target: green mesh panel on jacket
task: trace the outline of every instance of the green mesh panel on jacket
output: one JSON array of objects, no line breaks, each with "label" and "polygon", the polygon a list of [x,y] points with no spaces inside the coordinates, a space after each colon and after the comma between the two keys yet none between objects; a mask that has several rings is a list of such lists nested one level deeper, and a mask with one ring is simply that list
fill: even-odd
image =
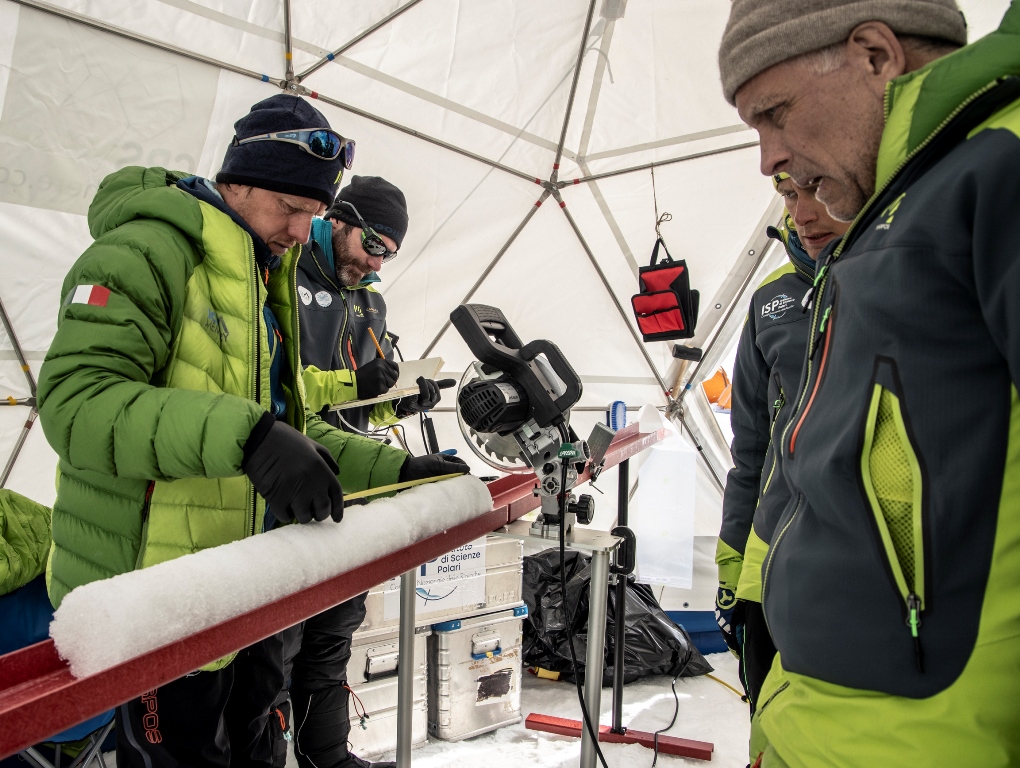
[{"label": "green mesh panel on jacket", "polygon": [[904,444],[905,437],[898,429],[894,413],[895,397],[887,390],[883,390],[880,397],[872,447],[869,461],[872,483],[888,528],[908,588],[914,588],[913,498],[913,475],[908,451],[910,447]]}]

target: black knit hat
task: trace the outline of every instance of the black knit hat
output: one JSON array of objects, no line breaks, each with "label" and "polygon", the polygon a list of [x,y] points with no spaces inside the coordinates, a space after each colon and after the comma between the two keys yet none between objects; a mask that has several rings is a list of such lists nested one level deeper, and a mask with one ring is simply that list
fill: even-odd
[{"label": "black knit hat", "polygon": [[408,215],[405,197],[397,187],[380,177],[358,176],[354,175],[349,184],[340,190],[335,201],[326,214],[326,218],[334,218],[357,227],[362,226],[350,205],[344,205],[342,200],[353,204],[365,222],[378,233],[391,237],[399,248],[408,226]]},{"label": "black knit hat", "polygon": [[[221,169],[216,177],[216,182],[242,184],[318,200],[328,206],[333,202],[344,170],[343,153],[334,160],[323,160],[303,150],[300,146],[280,141],[259,141],[241,145],[231,144],[226,151]],[[241,139],[268,133],[295,130],[329,129],[330,125],[323,115],[300,97],[279,93],[254,105],[249,113],[234,124],[236,138]]]}]

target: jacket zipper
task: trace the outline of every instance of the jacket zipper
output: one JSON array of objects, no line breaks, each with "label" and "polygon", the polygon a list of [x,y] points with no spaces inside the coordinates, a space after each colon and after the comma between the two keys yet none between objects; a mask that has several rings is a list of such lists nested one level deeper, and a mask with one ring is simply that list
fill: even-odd
[{"label": "jacket zipper", "polygon": [[142,511],[142,525],[139,550],[136,559],[135,570],[140,568],[143,560],[147,535],[147,530],[149,519],[151,505],[151,501],[155,485],[155,481],[150,481],[147,486]]},{"label": "jacket zipper", "polygon": [[780,385],[779,396],[773,403],[773,409],[772,424],[770,430],[770,444],[772,448],[773,458],[772,465],[764,486],[758,504],[764,498],[770,487],[778,461],[777,447],[774,442],[774,430],[780,413],[785,404],[785,393]]},{"label": "jacket zipper", "polygon": [[[248,240],[250,262],[252,266],[253,282],[253,337],[254,341],[253,350],[253,400],[261,406],[261,367],[260,363],[261,335],[263,323],[262,312],[259,299],[259,291],[258,287],[261,277],[254,250],[254,243],[246,233]],[[250,515],[249,536],[254,535],[257,515],[257,496],[253,485],[249,482]]]},{"label": "jacket zipper", "polygon": [[292,340],[292,372],[294,376],[294,397],[296,413],[294,415],[294,423],[302,427],[300,431],[304,432],[307,423],[305,416],[302,383],[298,380],[303,376],[299,350],[300,337],[300,324],[299,299],[297,289],[297,275],[301,252],[300,247],[294,259],[290,279],[292,310],[294,326],[294,332]]},{"label": "jacket zipper", "polygon": [[[818,311],[828,279],[827,273],[830,265],[842,255],[860,223],[885,191],[897,178],[906,166],[955,118],[974,101],[998,85],[997,81],[993,82],[975,92],[960,104],[913,150],[905,157],[884,182],[875,192],[855,218],[839,243],[817,272],[814,283],[805,296],[803,302],[805,309],[812,309],[812,328],[817,320]],[[797,412],[799,412],[806,396],[811,378],[812,359],[814,352],[815,338],[813,333],[809,339],[807,372],[805,383],[797,402]],[[883,99],[884,118],[887,123],[890,112],[889,98],[892,89],[887,87]],[[785,444],[786,434],[793,424],[792,420],[784,432],[783,440]]]},{"label": "jacket zipper", "polygon": [[[771,566],[777,549],[782,540],[799,513],[803,500],[803,496],[798,493],[797,504],[791,517],[779,532],[767,555],[762,581],[762,605],[764,603]],[[768,624],[767,612],[762,611],[765,618],[767,628]],[[772,631],[769,626],[770,635]]]},{"label": "jacket zipper", "polygon": [[[824,344],[821,348],[822,354],[811,395],[796,422],[790,441],[790,456],[794,455],[796,442],[801,428],[811,409],[823,378],[827,363],[834,322],[834,317],[832,313],[835,303],[835,296],[833,303],[828,306],[823,314],[819,327],[820,338],[824,336]],[[814,346],[813,350],[809,352],[809,366],[811,358],[818,347]],[[811,334],[813,339],[816,334]]]}]

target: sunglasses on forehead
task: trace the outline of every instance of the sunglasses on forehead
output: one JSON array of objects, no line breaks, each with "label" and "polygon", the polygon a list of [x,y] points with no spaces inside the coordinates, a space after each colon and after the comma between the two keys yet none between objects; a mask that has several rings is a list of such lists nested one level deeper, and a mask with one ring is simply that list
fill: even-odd
[{"label": "sunglasses on forehead", "polygon": [[273,132],[254,136],[243,139],[233,138],[232,145],[238,146],[254,142],[265,141],[275,141],[294,144],[318,159],[333,160],[343,154],[343,161],[345,168],[350,169],[353,163],[355,148],[355,141],[343,137],[330,129],[316,129],[314,130],[300,130]]},{"label": "sunglasses on forehead", "polygon": [[359,222],[361,230],[361,238],[362,246],[367,253],[372,256],[381,256],[383,263],[390,261],[398,255],[398,250],[390,251],[377,233],[364,220],[354,205],[348,201],[340,200],[334,204],[348,206],[354,213]]}]

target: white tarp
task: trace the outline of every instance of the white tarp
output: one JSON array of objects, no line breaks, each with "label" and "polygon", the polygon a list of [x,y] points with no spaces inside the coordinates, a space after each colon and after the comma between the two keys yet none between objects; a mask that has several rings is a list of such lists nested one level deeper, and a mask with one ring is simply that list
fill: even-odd
[{"label": "white tarp", "polygon": [[[705,345],[721,327],[724,348],[741,322],[744,299],[726,314],[748,273],[782,259],[774,247],[763,261],[762,223],[780,213],[770,183],[759,175],[756,139],[722,98],[715,56],[730,4],[716,0],[289,0],[0,0],[0,230],[4,247],[0,296],[36,375],[55,328],[60,286],[70,265],[89,243],[87,204],[104,175],[127,164],[155,164],[213,176],[238,118],[255,102],[278,92],[286,76],[285,13],[289,7],[294,73],[338,131],[358,141],[354,174],[382,175],[402,188],[409,202],[410,228],[400,255],[382,273],[391,326],[406,357],[441,355],[455,374],[469,362],[468,350],[452,328],[440,335],[449,313],[485,275],[470,298],[502,307],[522,338],[556,341],[584,380],[584,396],[573,420],[584,435],[609,401],[665,404],[657,376],[669,380],[671,344],[635,344],[628,297],[636,290],[636,269],[651,253],[657,212],[673,214],[661,229],[674,256],[688,260],[693,286],[701,292],[701,321],[694,345]],[[55,460],[37,423],[30,433],[6,485],[45,503],[52,503]],[[7,335],[0,331],[0,398],[24,399],[31,393]],[[693,406],[687,412],[720,476],[727,466],[726,447],[709,411]],[[542,196],[564,135],[557,180],[583,179],[558,190],[580,238],[553,196],[547,198],[489,273],[485,272]],[[1008,4],[1006,0],[964,0],[973,39],[993,29]],[[0,407],[0,471],[20,436],[29,408]],[[462,446],[453,415],[442,407],[435,417],[443,446]],[[720,495],[700,463],[698,507],[719,507]],[[601,482],[611,499],[615,475]]]}]

